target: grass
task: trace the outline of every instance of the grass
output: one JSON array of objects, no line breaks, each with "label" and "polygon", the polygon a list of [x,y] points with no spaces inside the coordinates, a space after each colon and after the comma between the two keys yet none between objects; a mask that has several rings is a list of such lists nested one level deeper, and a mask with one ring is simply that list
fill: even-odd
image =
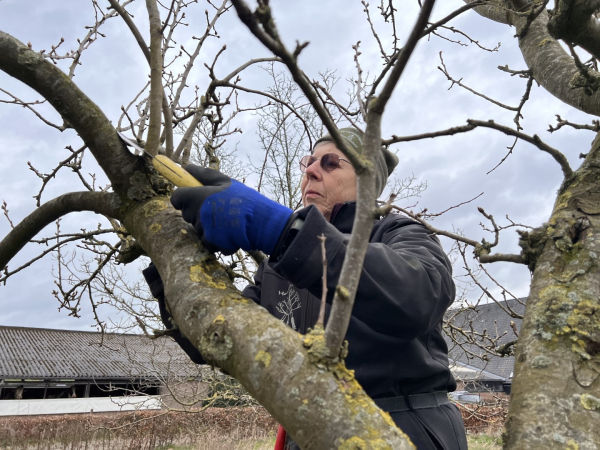
[{"label": "grass", "polygon": [[[193,443],[174,443],[155,447],[154,450],[273,450],[275,442],[275,436],[272,432],[267,436],[261,437],[237,439],[233,439],[225,434],[221,433],[210,432],[193,439]],[[496,436],[483,434],[469,434],[467,438],[469,450],[502,450],[502,441],[500,436]],[[85,447],[89,449],[105,449],[104,442],[97,442]],[[12,447],[0,447],[10,449],[33,449],[39,446],[30,447],[25,444],[24,446]],[[51,445],[44,448],[55,449],[62,449],[70,447],[68,446],[59,445],[57,446]],[[83,449],[83,447],[77,446],[71,448]],[[113,443],[118,445],[118,441]]]},{"label": "grass", "polygon": [[[156,450],[272,450],[275,443],[275,436],[258,439],[231,440],[221,435],[207,435],[200,439],[193,445],[168,445],[156,447]],[[468,446],[469,450],[502,450],[502,445],[501,437],[482,434],[467,435]]]},{"label": "grass", "polygon": [[500,436],[494,436],[482,434],[477,434],[473,435],[467,435],[468,446],[469,450],[502,450],[502,440]]},{"label": "grass", "polygon": [[207,433],[196,440],[194,444],[174,444],[158,446],[154,450],[273,450],[275,443],[275,437],[272,433],[266,437],[260,438],[235,439],[216,433]]}]

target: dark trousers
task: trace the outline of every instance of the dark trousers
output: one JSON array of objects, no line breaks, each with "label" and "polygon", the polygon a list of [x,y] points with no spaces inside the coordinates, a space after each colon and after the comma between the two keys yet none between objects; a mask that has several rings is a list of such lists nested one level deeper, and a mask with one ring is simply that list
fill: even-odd
[{"label": "dark trousers", "polygon": [[[466,434],[462,417],[457,407],[452,404],[446,404],[437,407],[403,411],[389,414],[396,424],[411,440],[418,450],[467,450]],[[288,434],[286,441],[286,450],[301,450],[298,446]]]}]

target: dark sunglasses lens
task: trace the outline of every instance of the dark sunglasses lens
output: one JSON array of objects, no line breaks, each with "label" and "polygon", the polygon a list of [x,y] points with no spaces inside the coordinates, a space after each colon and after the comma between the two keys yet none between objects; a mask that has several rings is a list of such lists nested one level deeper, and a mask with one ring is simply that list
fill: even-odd
[{"label": "dark sunglasses lens", "polygon": [[340,159],[338,155],[334,153],[329,153],[322,156],[321,161],[321,167],[325,170],[329,172],[333,171],[339,167]]}]

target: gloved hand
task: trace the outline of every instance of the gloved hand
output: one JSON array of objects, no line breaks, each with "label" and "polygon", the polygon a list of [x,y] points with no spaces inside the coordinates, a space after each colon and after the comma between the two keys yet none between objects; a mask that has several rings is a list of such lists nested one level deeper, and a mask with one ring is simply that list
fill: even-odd
[{"label": "gloved hand", "polygon": [[194,226],[202,241],[211,251],[220,251],[227,255],[234,253],[240,248],[247,251],[260,250],[267,254],[272,254],[280,236],[284,230],[293,211],[288,208],[273,201],[241,183],[217,171],[193,165],[189,165],[184,168],[204,185],[202,187],[178,188],[171,197],[171,202],[175,208],[182,211],[182,217]]},{"label": "gloved hand", "polygon": [[[164,325],[168,330],[172,330],[175,326],[172,322],[172,317],[165,305],[164,290],[164,285],[156,267],[151,263],[147,268],[142,271],[144,277],[149,287],[154,298],[158,301],[161,318]],[[200,353],[186,337],[178,330],[175,330],[171,335],[174,339],[186,353],[195,364],[206,364]]]}]

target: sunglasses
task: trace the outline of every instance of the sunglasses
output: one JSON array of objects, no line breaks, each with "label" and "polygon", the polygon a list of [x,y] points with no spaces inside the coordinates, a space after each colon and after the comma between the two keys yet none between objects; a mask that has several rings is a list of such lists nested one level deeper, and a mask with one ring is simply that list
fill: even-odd
[{"label": "sunglasses", "polygon": [[340,161],[351,163],[348,160],[341,158],[335,153],[327,153],[320,158],[316,158],[311,155],[304,156],[300,161],[300,169],[302,173],[305,173],[307,168],[315,162],[320,160],[320,165],[323,170],[330,172],[340,167]]}]

